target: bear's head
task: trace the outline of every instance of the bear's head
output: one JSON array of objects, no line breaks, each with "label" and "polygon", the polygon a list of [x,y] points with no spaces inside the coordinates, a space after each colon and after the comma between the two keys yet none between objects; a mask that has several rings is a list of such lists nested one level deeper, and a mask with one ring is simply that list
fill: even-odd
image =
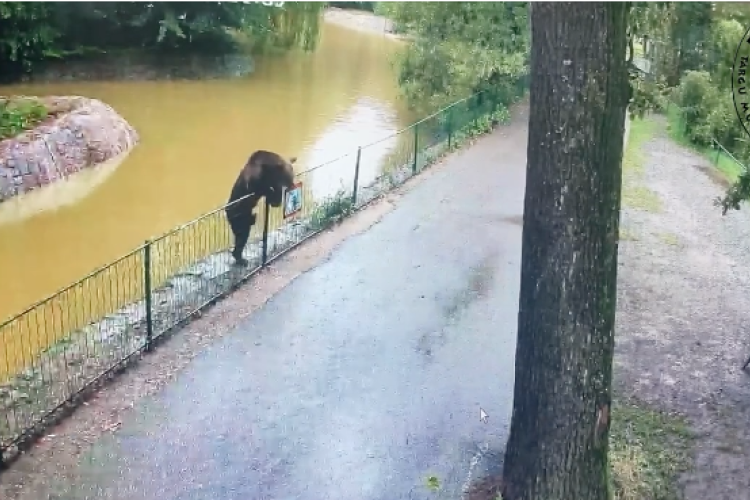
[{"label": "bear's head", "polygon": [[291,189],[294,185],[294,169],[293,165],[296,161],[296,156],[288,160],[275,153],[267,151],[256,151],[250,158],[243,169],[242,174],[248,190],[262,197],[265,196],[269,204],[275,207],[281,207],[284,189]]},{"label": "bear's head", "polygon": [[269,204],[274,207],[281,207],[284,190],[290,190],[294,185],[294,179],[295,177],[293,165],[296,161],[296,157],[292,157],[291,159],[281,164],[271,166],[267,166],[261,177],[267,189],[264,193]]}]

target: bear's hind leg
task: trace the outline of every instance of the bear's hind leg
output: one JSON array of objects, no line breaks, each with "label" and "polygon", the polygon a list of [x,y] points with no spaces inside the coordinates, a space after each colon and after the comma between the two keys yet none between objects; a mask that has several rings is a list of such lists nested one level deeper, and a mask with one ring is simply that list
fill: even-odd
[{"label": "bear's hind leg", "polygon": [[252,224],[252,219],[238,220],[236,219],[231,222],[231,228],[234,234],[235,240],[235,244],[232,253],[237,265],[245,266],[249,263],[242,255],[248,241]]}]

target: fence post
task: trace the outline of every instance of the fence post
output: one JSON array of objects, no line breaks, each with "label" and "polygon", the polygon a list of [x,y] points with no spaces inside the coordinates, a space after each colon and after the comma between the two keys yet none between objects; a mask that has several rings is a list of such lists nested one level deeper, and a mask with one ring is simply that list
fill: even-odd
[{"label": "fence post", "polygon": [[265,203],[264,223],[262,237],[262,266],[266,266],[268,259],[268,238],[269,230],[270,210],[270,206],[266,198]]},{"label": "fence post", "polygon": [[476,127],[478,122],[479,114],[479,94],[475,94],[473,100],[474,102],[472,106],[473,110],[472,112],[473,120],[473,124],[476,129]]},{"label": "fence post", "polygon": [[356,159],[356,163],[355,168],[353,185],[352,204],[354,206],[356,206],[357,200],[358,182],[360,170],[360,166],[361,152],[362,148],[358,147]]},{"label": "fence post", "polygon": [[418,123],[414,125],[414,158],[412,168],[413,175],[417,173],[418,159],[418,131],[419,125]]},{"label": "fence post", "polygon": [[452,107],[448,109],[447,124],[448,134],[447,147],[448,151],[451,151],[453,134],[452,121],[453,108]]},{"label": "fence post", "polygon": [[144,280],[145,296],[146,318],[146,332],[145,349],[147,352],[153,350],[153,308],[151,260],[152,240],[146,240],[144,248]]},{"label": "fence post", "polygon": [[718,165],[721,151],[718,141],[714,140],[714,146],[716,150],[716,159],[715,164]]}]

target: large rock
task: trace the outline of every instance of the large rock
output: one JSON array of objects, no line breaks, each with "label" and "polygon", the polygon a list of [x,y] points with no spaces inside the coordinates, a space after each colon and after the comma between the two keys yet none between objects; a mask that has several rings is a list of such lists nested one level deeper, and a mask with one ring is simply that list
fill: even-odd
[{"label": "large rock", "polygon": [[12,197],[68,177],[84,169],[92,168],[133,148],[139,140],[137,132],[112,108],[99,100],[74,96],[70,97],[23,97],[23,99],[36,99],[43,103],[51,113],[51,117],[36,127],[13,138],[0,141],[0,202]]}]

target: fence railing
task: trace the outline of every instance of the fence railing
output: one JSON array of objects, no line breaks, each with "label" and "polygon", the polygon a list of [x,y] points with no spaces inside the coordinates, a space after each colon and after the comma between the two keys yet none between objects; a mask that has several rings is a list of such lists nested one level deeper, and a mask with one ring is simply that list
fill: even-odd
[{"label": "fence railing", "polygon": [[49,425],[80,401],[85,392],[123,367],[202,309],[240,284],[278,256],[421,171],[427,165],[452,147],[476,126],[487,127],[491,115],[500,109],[499,104],[481,93],[462,100],[390,136],[357,148],[338,158],[297,174],[300,202],[292,216],[284,217],[284,209],[261,204],[244,257],[250,262],[246,267],[235,266],[228,250],[233,246],[232,234],[225,219],[224,206],[150,240],[113,263],[99,269],[0,325],[0,465],[28,444]]},{"label": "fence railing", "polygon": [[[660,68],[665,59],[669,59],[673,52],[665,41],[649,39],[646,48],[640,43],[635,44],[634,64],[653,81],[661,77]],[[731,180],[741,172],[747,172],[747,166],[741,161],[723,144],[715,137],[711,137],[710,151],[703,151],[712,163]],[[688,141],[690,145],[703,149],[701,145],[694,144],[691,140],[690,133],[690,123],[686,111],[677,104],[671,96],[666,99],[666,113],[671,119],[671,113],[676,112],[679,118],[678,123],[670,123],[682,129],[678,131],[679,138]],[[709,67],[715,67],[722,58],[720,54],[710,50],[696,39],[695,49],[709,62]],[[732,97],[727,95],[727,99]]]},{"label": "fence railing", "polygon": [[[719,171],[723,173],[731,180],[740,173],[747,171],[747,166],[739,159],[724,145],[714,137],[711,137],[711,145],[704,150],[705,155]],[[673,101],[668,99],[666,103],[666,113],[669,118],[672,113],[677,113],[677,119],[670,119],[670,125],[680,128],[677,132],[678,136],[689,142],[691,146],[700,147],[694,144],[690,141],[690,132],[689,123],[686,117],[685,111]]]}]

